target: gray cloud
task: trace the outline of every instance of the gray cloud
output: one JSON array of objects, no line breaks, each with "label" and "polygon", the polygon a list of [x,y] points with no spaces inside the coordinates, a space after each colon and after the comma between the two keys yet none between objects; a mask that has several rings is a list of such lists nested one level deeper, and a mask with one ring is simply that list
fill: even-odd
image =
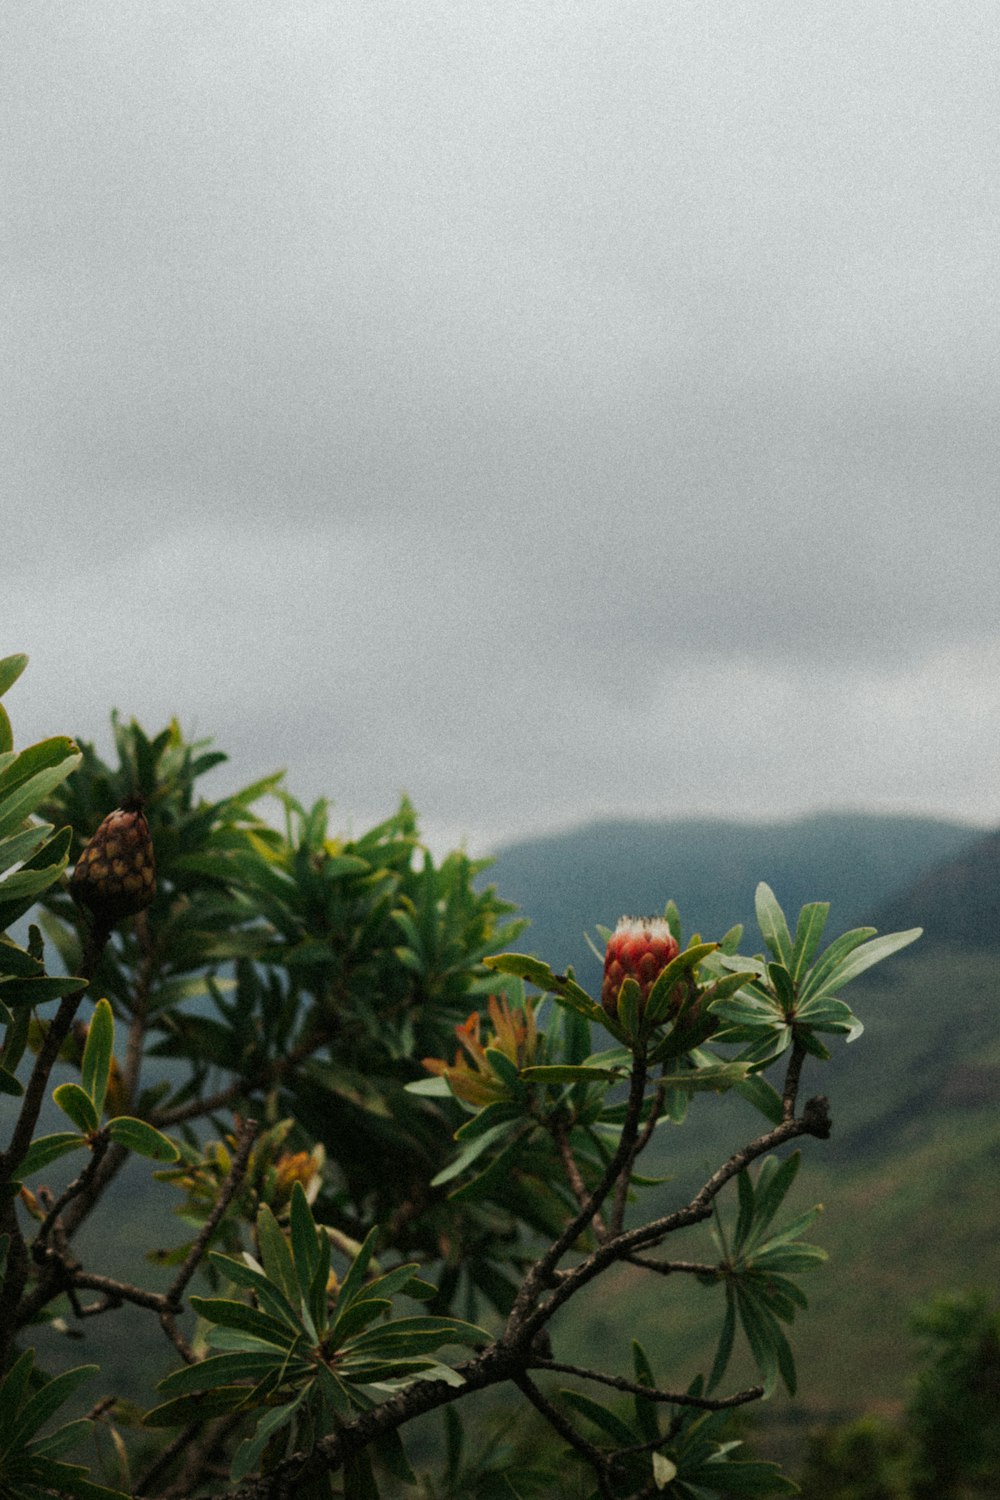
[{"label": "gray cloud", "polygon": [[229,4],[7,8],[0,59],[7,215],[2,241],[12,351],[1,452],[7,481],[0,568],[6,641],[36,657],[16,703],[27,730],[97,733],[107,704],[151,716],[177,712],[235,752],[244,781],[280,762],[311,792],[330,791],[348,817],[378,816],[405,785],[436,828],[480,837],[611,809],[765,811],[849,801],[1000,816],[991,788],[1000,709],[988,681],[997,643],[996,46],[997,12],[978,3],[791,6],[463,5]]}]

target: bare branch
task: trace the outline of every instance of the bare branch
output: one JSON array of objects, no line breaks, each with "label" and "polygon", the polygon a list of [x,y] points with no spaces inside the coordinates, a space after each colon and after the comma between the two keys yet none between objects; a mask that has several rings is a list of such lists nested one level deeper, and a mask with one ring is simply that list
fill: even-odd
[{"label": "bare branch", "polygon": [[[548,1128],[553,1138],[571,1189],[581,1210],[585,1209],[589,1194],[573,1153],[565,1123],[561,1117],[557,1116],[547,1121]],[[599,1212],[595,1212],[592,1221],[595,1233],[600,1241],[607,1237],[608,1230]]]},{"label": "bare branch", "polygon": [[622,1230],[630,1180],[635,1162],[650,1140],[658,1122],[663,1107],[665,1088],[661,1081],[656,1088],[648,1118],[628,1156],[616,1185],[614,1203],[611,1218],[611,1232],[618,1235]]},{"label": "bare branch", "polygon": [[534,1359],[531,1368],[558,1372],[604,1384],[620,1391],[647,1398],[652,1401],[709,1410],[722,1410],[743,1405],[762,1398],[764,1393],[764,1387],[754,1386],[727,1398],[696,1397],[686,1393],[667,1392],[621,1377],[559,1361]]},{"label": "bare branch", "polygon": [[806,1053],[805,1048],[797,1037],[793,1044],[784,1080],[782,1103],[782,1118],[786,1121],[794,1118],[802,1068]]},{"label": "bare branch", "polygon": [[584,1438],[538,1389],[525,1373],[515,1379],[515,1384],[555,1431],[589,1463],[593,1469],[602,1500],[613,1500],[613,1493],[609,1479],[609,1461],[604,1451]]},{"label": "bare branch", "polygon": [[258,1122],[244,1118],[239,1125],[237,1135],[237,1146],[228,1172],[209,1217],[204,1224],[166,1294],[166,1301],[175,1312],[178,1308],[183,1291],[195,1273],[223,1216],[245,1175],[251,1149],[259,1130]]},{"label": "bare branch", "polygon": [[681,1260],[656,1260],[636,1254],[630,1254],[622,1258],[629,1263],[665,1276],[677,1273],[687,1273],[702,1276],[716,1276],[718,1272],[717,1266],[711,1264]]}]

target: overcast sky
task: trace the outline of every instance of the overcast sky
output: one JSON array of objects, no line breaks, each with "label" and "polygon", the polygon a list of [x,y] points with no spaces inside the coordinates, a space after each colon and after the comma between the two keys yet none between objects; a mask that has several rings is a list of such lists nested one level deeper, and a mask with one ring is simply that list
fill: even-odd
[{"label": "overcast sky", "polygon": [[294,794],[332,798],[338,826],[360,832],[409,791],[433,840],[466,839],[475,852],[510,837],[613,813],[773,815],[834,806],[931,811],[983,823],[1000,821],[1000,641],[997,570],[1000,530],[1000,10],[993,0],[646,0],[252,0],[89,0],[6,4],[0,17],[4,315],[0,652],[29,651],[32,665],[7,700],[19,743],[67,730],[104,743],[112,705],[155,730],[172,714],[231,753],[233,784],[284,766]]}]

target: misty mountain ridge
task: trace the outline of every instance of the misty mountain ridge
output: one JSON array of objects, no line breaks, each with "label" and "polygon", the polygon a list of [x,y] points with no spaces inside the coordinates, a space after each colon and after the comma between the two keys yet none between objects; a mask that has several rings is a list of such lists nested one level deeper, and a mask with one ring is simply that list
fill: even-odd
[{"label": "misty mountain ridge", "polygon": [[872,920],[881,932],[916,925],[924,927],[924,944],[952,944],[982,948],[1000,947],[1000,829],[980,836],[954,856],[940,861],[920,875],[909,886],[880,904]]},{"label": "misty mountain ridge", "polygon": [[[754,892],[760,879],[769,883],[793,924],[801,905],[825,899],[831,903],[829,935],[874,920],[880,931],[925,924],[920,912],[936,913],[936,927],[943,931],[951,905],[936,892],[939,866],[968,871],[972,882],[988,872],[989,858],[975,852],[983,845],[995,848],[994,884],[1000,889],[1000,833],[987,834],[956,821],[925,817],[830,811],[765,823],[703,818],[659,820],[601,820],[564,832],[513,843],[499,850],[486,878],[532,922],[517,944],[560,968],[572,963],[583,977],[595,962],[582,934],[600,924],[613,925],[621,914],[659,914],[670,897],[678,904],[687,936],[696,929],[706,938],[720,937],[735,921],[747,928],[741,951],[754,951],[761,945],[754,915]],[[962,887],[958,873],[944,881],[952,891]]]}]

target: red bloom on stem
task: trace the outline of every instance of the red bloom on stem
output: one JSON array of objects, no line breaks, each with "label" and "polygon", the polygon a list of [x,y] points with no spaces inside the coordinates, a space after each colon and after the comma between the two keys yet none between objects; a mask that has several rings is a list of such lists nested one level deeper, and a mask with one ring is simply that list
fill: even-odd
[{"label": "red bloom on stem", "polygon": [[621,917],[607,945],[601,994],[602,1006],[609,1016],[616,1017],[620,990],[625,979],[631,977],[639,985],[643,1009],[656,979],[679,952],[679,944],[672,934],[666,920],[661,918],[639,918]]}]

